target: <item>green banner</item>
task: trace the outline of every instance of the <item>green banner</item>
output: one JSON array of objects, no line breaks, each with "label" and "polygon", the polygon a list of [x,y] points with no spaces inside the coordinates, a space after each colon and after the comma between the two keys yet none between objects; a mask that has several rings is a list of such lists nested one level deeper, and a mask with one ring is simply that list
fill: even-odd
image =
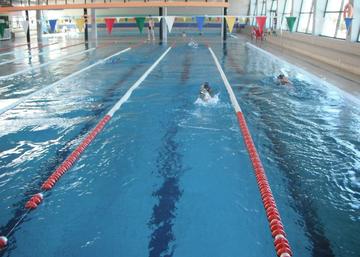
[{"label": "green banner", "polygon": [[6,24],[4,23],[0,23],[0,36],[3,37],[4,36],[4,32]]},{"label": "green banner", "polygon": [[293,32],[294,24],[295,26],[296,17],[292,16],[288,17],[286,17],[288,27],[290,32]]},{"label": "green banner", "polygon": [[145,17],[137,17],[135,18],[136,22],[136,23],[139,29],[140,33],[142,33],[144,25],[145,19]]}]

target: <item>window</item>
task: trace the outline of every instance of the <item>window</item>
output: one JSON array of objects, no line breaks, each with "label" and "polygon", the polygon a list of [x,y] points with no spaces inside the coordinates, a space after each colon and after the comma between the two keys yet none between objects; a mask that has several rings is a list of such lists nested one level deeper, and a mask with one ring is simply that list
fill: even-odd
[{"label": "window", "polygon": [[299,15],[299,19],[297,25],[297,32],[310,33],[312,33],[313,25],[313,21],[314,5],[315,1],[311,0],[302,0],[300,13]]},{"label": "window", "polygon": [[343,17],[343,9],[345,4],[345,0],[327,0],[326,7],[324,14],[324,22],[321,35],[331,37],[345,39],[347,34],[346,26]]},{"label": "window", "polygon": [[278,14],[278,9],[277,11],[278,5],[278,0],[271,0],[271,3],[269,11],[270,17],[270,22],[269,20],[270,27],[271,29],[275,29],[277,28]]},{"label": "window", "polygon": [[[253,9],[253,16],[256,17],[258,13],[258,0],[255,0],[253,6],[252,5]],[[254,26],[256,23],[256,19],[254,18],[252,18],[252,20],[251,24]]]},{"label": "window", "polygon": [[[254,3],[253,8],[253,12],[252,12],[254,17],[259,16],[265,16],[266,14],[266,12],[267,0],[255,0]],[[251,24],[254,26],[256,26],[256,20],[257,19],[253,18]]]},{"label": "window", "polygon": [[288,28],[286,18],[287,17],[291,15],[292,4],[292,0],[285,0],[284,7],[282,11],[281,22],[281,28],[284,30],[288,30]]}]

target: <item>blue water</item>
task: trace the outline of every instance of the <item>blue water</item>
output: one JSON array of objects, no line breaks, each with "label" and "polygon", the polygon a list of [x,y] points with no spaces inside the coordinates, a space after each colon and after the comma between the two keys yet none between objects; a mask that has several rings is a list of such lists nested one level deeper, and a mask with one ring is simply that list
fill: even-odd
[{"label": "blue water", "polygon": [[[2,252],[3,256],[122,256],[130,257],[191,256],[276,256],[273,243],[253,172],[236,119],[221,78],[212,58],[204,43],[209,41],[233,88],[247,120],[266,171],[294,252],[296,256],[359,256],[360,250],[356,240],[360,235],[359,203],[360,199],[359,104],[351,100],[341,92],[318,81],[291,66],[271,59],[245,46],[242,40],[231,39],[224,45],[214,37],[198,38],[199,48],[195,49],[188,46],[185,39],[177,39],[177,44],[115,115],[72,168],[45,197],[38,209],[30,213],[10,237],[9,248]],[[0,231],[5,234],[23,213],[23,206],[32,194],[37,192],[41,184],[117,101],[167,48],[158,44],[144,44],[57,86],[48,92],[37,96],[0,116]],[[32,92],[96,61],[136,43],[138,41],[119,43],[84,56],[45,68],[1,84],[2,99],[12,99]],[[218,104],[202,105],[196,103],[199,85],[208,80],[219,97]],[[272,77],[281,70],[287,73],[294,83],[291,87],[277,86]],[[21,83],[25,76],[28,83]]]}]

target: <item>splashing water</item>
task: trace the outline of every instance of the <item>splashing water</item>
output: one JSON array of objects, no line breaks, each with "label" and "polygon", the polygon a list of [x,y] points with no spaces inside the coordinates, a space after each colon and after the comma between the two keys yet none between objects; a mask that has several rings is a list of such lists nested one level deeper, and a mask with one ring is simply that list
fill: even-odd
[{"label": "splashing water", "polygon": [[199,97],[196,100],[194,104],[202,106],[212,106],[217,105],[217,104],[219,101],[219,93],[217,94],[212,97],[211,97],[206,101],[205,101]]}]

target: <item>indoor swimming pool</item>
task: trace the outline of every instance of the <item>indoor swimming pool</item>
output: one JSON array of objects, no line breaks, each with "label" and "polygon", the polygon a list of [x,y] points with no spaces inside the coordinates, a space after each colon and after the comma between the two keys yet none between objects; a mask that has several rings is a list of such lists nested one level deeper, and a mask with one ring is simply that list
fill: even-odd
[{"label": "indoor swimming pool", "polygon": [[[132,37],[104,40],[84,46],[79,39],[59,42],[49,38],[48,46],[32,50],[32,59],[26,58],[25,47],[17,47],[10,55],[0,55],[0,235],[9,234],[9,246],[0,252],[0,256],[49,256],[198,257],[203,256],[226,257],[244,256],[248,257],[277,256],[251,162],[222,77],[207,46],[215,53],[242,109],[271,186],[294,256],[311,257],[357,257],[360,251],[357,240],[360,236],[360,102],[321,80],[289,64],[268,55],[240,39],[231,37],[226,44],[213,36],[195,36],[198,46],[188,46],[188,38],[170,37],[168,45],[144,42],[143,38]],[[24,206],[31,196],[38,193],[42,184],[110,110],[137,82],[137,87],[83,153],[71,169],[61,177],[52,190],[44,193],[44,200],[37,209],[28,213]],[[208,81],[219,100],[205,104],[198,99],[200,84]],[[280,86],[275,79],[280,72],[288,75],[293,85]],[[163,55],[152,71],[147,70]],[[14,63],[1,65],[15,59]]]}]

